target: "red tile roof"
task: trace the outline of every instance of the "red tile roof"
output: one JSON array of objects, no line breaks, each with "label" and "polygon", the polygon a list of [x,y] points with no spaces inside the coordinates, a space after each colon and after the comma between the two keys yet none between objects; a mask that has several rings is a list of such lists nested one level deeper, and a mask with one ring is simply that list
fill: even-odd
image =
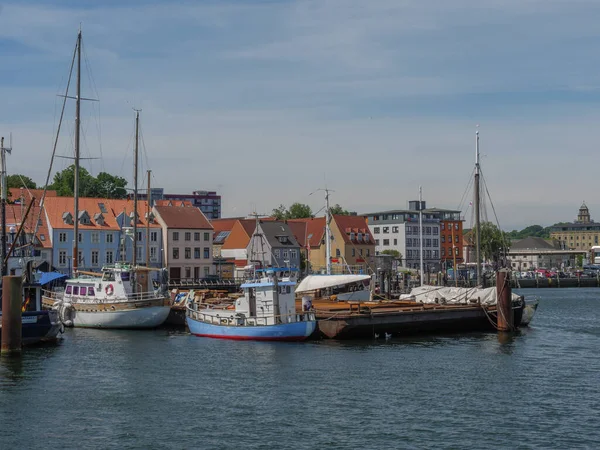
[{"label": "red tile roof", "polygon": [[[333,220],[338,227],[344,239],[344,243],[355,243],[359,242],[356,238],[358,233],[366,234],[370,237],[368,243],[374,244],[374,240],[368,227],[366,217],[362,216],[338,215],[333,215]],[[355,233],[355,239],[351,242],[351,233]],[[364,243],[364,241],[360,242]]]},{"label": "red tile roof", "polygon": [[191,201],[185,200],[166,200],[162,199],[164,200],[158,200],[154,201],[154,206],[169,206],[188,207],[194,207],[194,206]]},{"label": "red tile roof", "polygon": [[157,212],[168,228],[183,229],[213,229],[213,227],[206,217],[199,208],[184,206],[155,206],[154,209]]},{"label": "red tile roof", "polygon": [[[20,201],[21,195],[22,193],[26,203],[34,196],[36,200],[36,206],[38,206],[43,194],[43,189],[32,189],[10,188],[8,191],[8,201],[12,202],[16,202]],[[46,198],[51,197],[56,197],[57,195],[55,190],[46,190]]]},{"label": "red tile roof", "polygon": [[[306,237],[310,236],[310,247],[313,248],[321,246],[321,242],[324,238],[325,230],[325,217],[315,217],[317,218],[298,219],[294,219],[288,220],[288,224],[293,223],[301,222],[306,224]],[[304,239],[304,246],[306,246],[306,239]]]},{"label": "red tile roof", "polygon": [[[13,225],[18,230],[19,225],[22,223],[22,217],[26,210],[26,205],[23,205],[23,209],[20,205],[11,204],[7,204],[6,209],[6,213],[7,233],[10,233],[10,229]],[[52,244],[49,235],[45,214],[40,215],[41,224],[38,228],[37,237],[43,248],[51,248]],[[22,233],[31,234],[35,231],[37,218],[40,212],[40,206],[33,206],[30,211],[25,223]]]},{"label": "red tile roof", "polygon": [[223,244],[222,250],[238,249],[242,249],[247,247],[251,237],[254,232],[256,225],[256,221],[253,219],[241,219],[236,221],[231,230],[231,232]]}]

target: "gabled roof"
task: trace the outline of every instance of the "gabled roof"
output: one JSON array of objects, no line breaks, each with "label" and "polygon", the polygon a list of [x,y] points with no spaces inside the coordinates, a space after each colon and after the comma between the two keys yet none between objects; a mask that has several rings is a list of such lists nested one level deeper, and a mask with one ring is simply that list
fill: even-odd
[{"label": "gabled roof", "polygon": [[518,250],[523,250],[527,249],[534,250],[555,250],[560,248],[560,246],[557,246],[557,241],[556,243],[550,242],[542,238],[538,237],[533,237],[531,236],[526,238],[516,241],[512,243],[510,249],[511,251]]},{"label": "gabled roof", "polygon": [[213,229],[213,227],[199,208],[184,206],[155,206],[154,209],[168,228],[183,229]]},{"label": "gabled roof", "polygon": [[214,231],[215,235],[223,231],[228,231],[230,232],[237,221],[241,219],[238,218],[226,218],[222,219],[214,219],[210,220],[212,226]]},{"label": "gabled roof", "polygon": [[[45,248],[51,248],[52,246],[51,240],[49,236],[45,215],[43,213],[40,216],[40,207],[38,206],[33,206],[30,211],[25,221],[22,233],[25,233],[30,235],[35,231],[38,214],[40,217],[41,224],[38,228],[37,237],[41,245]],[[18,226],[22,223],[22,216],[27,206],[23,205],[23,210],[20,205],[11,204],[7,204],[6,209],[6,213],[7,233],[10,233],[10,227],[15,226],[18,230]]]},{"label": "gabled roof", "polygon": [[166,199],[162,199],[160,200],[156,200],[153,202],[155,207],[156,206],[167,206],[188,207],[194,207],[193,203],[191,201],[187,200]]},{"label": "gabled roof", "polygon": [[[337,225],[343,237],[345,243],[355,243],[376,245],[369,228],[365,216],[335,215],[333,215],[332,221]],[[357,238],[358,232],[369,236],[369,242],[362,241],[358,241]],[[351,240],[351,233],[354,233],[354,240]]]},{"label": "gabled roof", "polygon": [[[102,226],[93,220],[87,225],[79,223],[79,230],[93,229],[102,230],[120,230],[116,217],[124,212],[128,216],[134,209],[134,201],[123,199],[85,198],[79,198],[79,208],[80,212],[85,210],[92,219],[97,213],[102,213],[104,220]],[[44,204],[44,209],[51,227],[55,229],[73,229],[73,223],[69,224],[65,223],[63,219],[63,214],[69,212],[73,217],[74,207],[74,201],[73,197],[46,197]],[[147,206],[147,201],[138,201],[138,216],[139,214],[138,226],[146,226],[146,222],[144,216]],[[154,228],[161,226],[155,222],[150,222],[150,227]]]},{"label": "gabled roof", "polygon": [[[43,194],[43,189],[31,189],[9,188],[8,191],[8,200],[11,202],[19,202],[21,197],[22,192],[25,200],[25,203],[29,203],[29,200],[33,197],[35,197],[35,206],[39,205],[41,199]],[[56,197],[57,195],[56,190],[46,190],[46,198],[51,197]]]},{"label": "gabled roof", "polygon": [[306,222],[301,222],[287,221],[287,224],[291,230],[298,243],[302,248],[306,247],[306,237],[308,236],[307,231],[307,226]]},{"label": "gabled roof", "polygon": [[[300,247],[290,227],[285,222],[277,221],[260,221],[260,228],[264,237],[271,248],[276,247]],[[284,237],[287,239],[285,243],[280,242],[280,238]]]},{"label": "gabled roof", "polygon": [[315,217],[317,218],[298,219],[294,219],[288,220],[288,224],[293,223],[302,223],[306,224],[306,228],[305,232],[306,238],[302,246],[307,247],[307,241],[308,239],[311,248],[315,248],[320,246],[321,242],[324,238],[325,230],[325,217]]},{"label": "gabled roof", "polygon": [[239,219],[233,226],[229,235],[223,243],[222,250],[235,249],[246,249],[253,233],[254,233],[256,221],[253,219]]}]

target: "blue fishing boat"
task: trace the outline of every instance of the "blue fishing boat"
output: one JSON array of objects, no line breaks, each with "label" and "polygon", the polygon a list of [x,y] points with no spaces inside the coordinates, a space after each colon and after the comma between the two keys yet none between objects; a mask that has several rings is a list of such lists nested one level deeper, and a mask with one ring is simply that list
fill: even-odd
[{"label": "blue fishing boat", "polygon": [[269,268],[255,270],[253,275],[241,286],[244,296],[239,298],[231,305],[205,305],[192,301],[188,303],[186,310],[186,321],[191,333],[198,336],[225,339],[271,341],[298,341],[306,339],[316,330],[316,319],[313,311],[296,312],[295,292],[298,270],[291,268]]}]

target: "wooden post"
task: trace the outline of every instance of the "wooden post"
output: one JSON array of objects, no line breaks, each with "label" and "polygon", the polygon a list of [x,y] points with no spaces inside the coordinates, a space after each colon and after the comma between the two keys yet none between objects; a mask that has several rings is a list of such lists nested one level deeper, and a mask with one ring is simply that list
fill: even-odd
[{"label": "wooden post", "polygon": [[513,331],[514,327],[514,322],[511,297],[510,276],[508,269],[499,269],[496,274],[497,310],[497,323],[498,331]]},{"label": "wooden post", "polygon": [[21,354],[22,337],[22,276],[3,276],[2,303],[2,327],[0,352],[4,355],[8,356]]}]

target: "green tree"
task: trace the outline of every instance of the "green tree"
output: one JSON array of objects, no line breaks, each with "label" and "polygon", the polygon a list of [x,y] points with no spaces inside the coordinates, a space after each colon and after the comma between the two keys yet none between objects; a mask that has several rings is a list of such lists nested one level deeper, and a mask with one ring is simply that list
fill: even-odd
[{"label": "green tree", "polygon": [[105,172],[100,172],[96,178],[95,188],[96,192],[94,196],[104,198],[123,199],[127,197],[127,192],[125,188],[127,184],[126,178],[111,175]]},{"label": "green tree", "polygon": [[287,219],[312,218],[312,211],[310,206],[296,202],[291,205],[288,210],[288,217],[285,218]]},{"label": "green tree", "polygon": [[20,188],[22,187],[30,189],[36,189],[37,187],[35,182],[30,178],[24,175],[16,174],[6,176],[7,188]]},{"label": "green tree", "polygon": [[330,213],[333,215],[350,215],[350,212],[342,208],[339,204],[336,204],[332,207],[330,207]]},{"label": "green tree", "polygon": [[401,262],[402,260],[402,255],[398,250],[392,249],[387,249],[380,252],[384,255],[389,255],[393,257],[395,259]]},{"label": "green tree", "polygon": [[482,222],[480,230],[480,237],[482,258],[485,260],[497,262],[499,261],[500,257],[504,251],[507,251],[510,244],[510,239],[506,233],[500,230],[497,226],[490,222]]},{"label": "green tree", "polygon": [[[118,198],[121,199],[126,197],[127,193],[125,189],[127,182],[124,178],[111,175],[105,172],[99,173],[98,178],[94,177],[84,168],[80,168],[79,175],[79,194],[83,197]],[[74,164],[67,168],[55,174],[52,185],[49,188],[57,191],[58,196],[74,196]]]},{"label": "green tree", "polygon": [[273,209],[272,212],[271,216],[277,220],[285,220],[287,217],[289,213],[286,207],[282,204],[277,208]]}]

